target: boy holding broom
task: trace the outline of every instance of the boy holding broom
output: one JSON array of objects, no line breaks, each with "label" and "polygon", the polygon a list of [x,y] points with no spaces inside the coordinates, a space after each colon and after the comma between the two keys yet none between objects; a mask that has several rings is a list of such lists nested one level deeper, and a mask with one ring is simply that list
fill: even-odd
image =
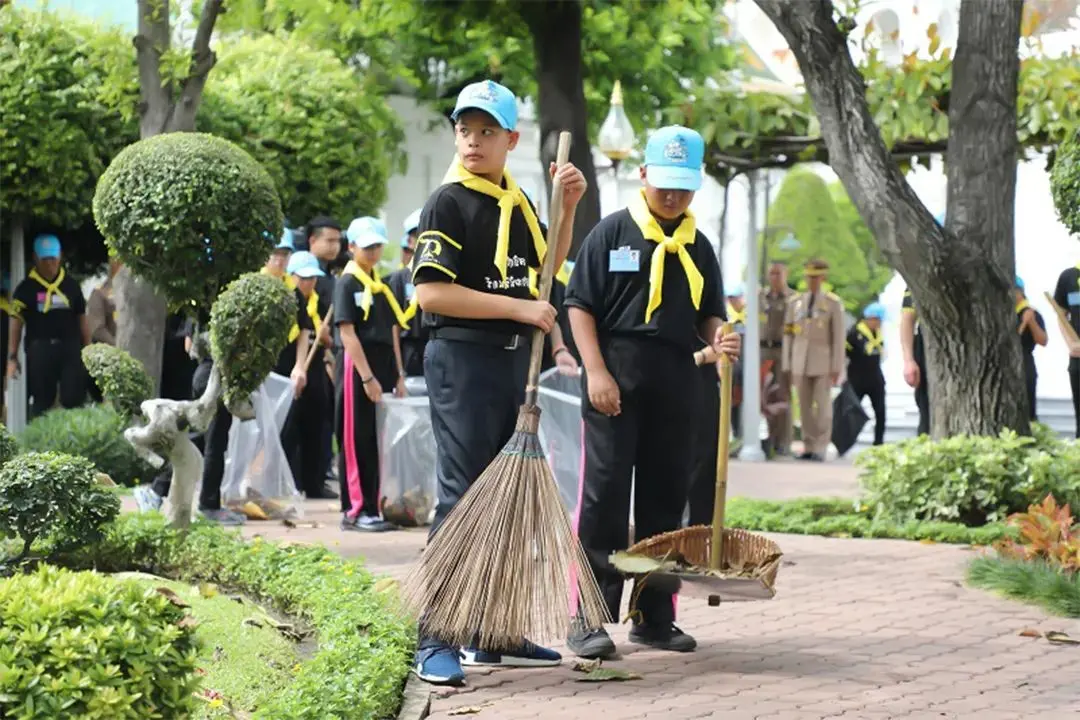
[{"label": "boy holding broom", "polygon": [[[557,313],[549,303],[531,299],[528,270],[539,266],[545,251],[555,252],[555,267],[561,266],[570,246],[575,208],[587,188],[583,175],[569,162],[557,170],[564,194],[564,214],[556,248],[545,248],[544,233],[533,208],[506,169],[507,155],[518,143],[516,98],[510,90],[490,80],[469,85],[460,93],[453,115],[457,158],[438,189],[429,198],[421,214],[413,280],[425,327],[430,330],[423,363],[437,448],[438,505],[431,533],[437,532],[442,521],[513,435],[519,406],[523,403],[532,329],[551,332]],[[561,655],[527,641],[511,651],[490,652],[476,647],[461,650],[433,637],[421,637],[413,670],[421,679],[438,684],[462,685],[465,679],[461,664],[531,667],[558,665]]]},{"label": "boy holding broom", "polygon": [[[677,125],[658,129],[648,140],[641,175],[644,187],[625,210],[607,216],[585,237],[565,298],[572,330],[583,364],[584,469],[578,505],[578,534],[613,617],[618,617],[624,578],[607,562],[610,553],[627,548],[631,478],[635,471],[635,529],[638,540],[679,528],[687,499],[701,391],[700,376],[693,357],[704,337],[715,351],[736,359],[740,350],[740,334],[721,332],[725,309],[719,264],[711,245],[697,227],[688,207],[702,181],[703,140],[697,132]],[[674,597],[648,586],[636,589],[630,642],[686,653],[696,647],[694,639],[674,625]],[[581,657],[611,657],[616,647],[604,629],[587,631],[579,620],[573,621],[567,645]]]}]

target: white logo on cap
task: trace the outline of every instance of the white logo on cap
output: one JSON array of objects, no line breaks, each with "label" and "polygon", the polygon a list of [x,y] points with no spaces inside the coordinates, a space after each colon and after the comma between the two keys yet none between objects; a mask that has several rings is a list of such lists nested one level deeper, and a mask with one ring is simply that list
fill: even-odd
[{"label": "white logo on cap", "polygon": [[471,94],[474,100],[479,100],[491,103],[497,102],[497,97],[493,81],[488,81],[475,87]]},{"label": "white logo on cap", "polygon": [[688,153],[686,142],[682,137],[677,136],[668,143],[664,149],[664,158],[673,162],[686,162]]}]

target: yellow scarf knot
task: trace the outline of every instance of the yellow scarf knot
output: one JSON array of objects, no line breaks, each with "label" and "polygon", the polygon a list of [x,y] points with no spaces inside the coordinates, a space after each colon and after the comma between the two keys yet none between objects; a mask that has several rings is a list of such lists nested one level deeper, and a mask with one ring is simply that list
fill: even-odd
[{"label": "yellow scarf knot", "polygon": [[63,301],[65,305],[70,309],[70,302],[66,295],[59,289],[60,285],[65,278],[65,271],[61,267],[56,277],[51,283],[47,281],[38,273],[36,268],[30,269],[29,278],[34,280],[45,289],[45,300],[43,306],[42,312],[45,313],[49,312],[52,306],[52,299],[54,295]]},{"label": "yellow scarf knot", "polygon": [[[307,299],[305,311],[312,321],[316,337],[321,329],[321,319],[318,313],[318,307],[319,297],[317,293],[313,291]],[[289,335],[288,342],[291,343],[299,336],[300,330],[298,323],[294,323]]]},{"label": "yellow scarf knot", "polygon": [[728,322],[735,324],[739,324],[746,325],[746,314],[745,309],[742,311],[737,310],[729,303],[727,306],[727,310]]},{"label": "yellow scarf knot", "polygon": [[374,277],[370,276],[358,265],[353,261],[349,261],[342,272],[353,275],[365,289],[362,307],[364,314],[363,319],[367,321],[375,295],[383,294],[389,304],[397,322],[403,328],[408,330],[408,319],[398,303],[396,298],[387,285],[380,280],[377,269],[373,273]]},{"label": "yellow scarf knot", "polygon": [[515,207],[520,208],[530,232],[539,260],[543,261],[546,250],[546,243],[537,218],[527,197],[514,180],[508,170],[504,170],[505,188],[470,172],[456,159],[443,178],[443,184],[459,183],[465,187],[496,199],[500,210],[496,247],[493,262],[503,281],[507,280],[507,267],[509,255],[509,239],[512,214]]},{"label": "yellow scarf knot", "polygon": [[632,200],[628,209],[632,218],[642,233],[645,239],[656,243],[659,247],[653,252],[650,270],[650,285],[648,301],[645,314],[645,323],[649,322],[654,310],[660,306],[662,299],[665,259],[667,254],[676,254],[686,275],[694,308],[699,310],[704,284],[703,277],[697,268],[686,246],[694,243],[696,239],[695,218],[688,209],[684,218],[672,236],[666,236],[656,219],[649,209],[643,191]]},{"label": "yellow scarf knot", "polygon": [[866,340],[864,347],[865,353],[868,355],[880,354],[883,348],[883,336],[880,331],[876,332],[872,331],[864,321],[859,321],[856,326],[858,331]]}]

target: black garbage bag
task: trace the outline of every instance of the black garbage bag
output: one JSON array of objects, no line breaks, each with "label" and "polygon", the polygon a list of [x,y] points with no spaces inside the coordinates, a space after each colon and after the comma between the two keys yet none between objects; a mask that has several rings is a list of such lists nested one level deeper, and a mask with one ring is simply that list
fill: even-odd
[{"label": "black garbage bag", "polygon": [[833,403],[832,441],[838,452],[841,457],[856,444],[858,436],[869,419],[852,387],[849,382],[845,382]]}]

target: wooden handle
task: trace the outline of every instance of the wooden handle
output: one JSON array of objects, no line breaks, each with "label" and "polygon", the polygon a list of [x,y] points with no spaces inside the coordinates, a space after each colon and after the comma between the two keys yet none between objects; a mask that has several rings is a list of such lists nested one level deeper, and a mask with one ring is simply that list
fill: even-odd
[{"label": "wooden handle", "polygon": [[1043,292],[1046,298],[1057,315],[1063,330],[1066,336],[1066,340],[1069,345],[1080,346],[1080,339],[1069,321],[1067,313],[1061,306],[1057,304],[1050,292]]},{"label": "wooden handle", "polygon": [[[304,369],[307,372],[319,347],[318,332],[313,335],[312,343],[305,358]],[[331,305],[321,322],[321,327],[326,325],[332,317],[333,313],[333,305]]]},{"label": "wooden handle", "polygon": [[[730,357],[721,353],[720,409],[716,465],[716,476],[710,559],[710,569],[720,570],[723,553],[723,532],[725,519],[728,466],[730,444],[731,410],[733,379],[733,366]],[[721,332],[726,335],[732,332],[733,326],[729,323],[723,323]],[[748,432],[747,437],[756,437],[756,432]]]},{"label": "wooden handle", "polygon": [[[552,186],[546,244],[546,251],[538,283],[538,300],[545,302],[549,300],[553,281],[555,258],[563,215],[563,200],[562,185],[558,175],[558,169],[568,162],[571,144],[571,132],[563,131],[559,136],[556,157],[556,172]],[[535,405],[537,400],[538,384],[545,338],[545,332],[538,328],[534,331],[527,380],[525,405]]]}]

